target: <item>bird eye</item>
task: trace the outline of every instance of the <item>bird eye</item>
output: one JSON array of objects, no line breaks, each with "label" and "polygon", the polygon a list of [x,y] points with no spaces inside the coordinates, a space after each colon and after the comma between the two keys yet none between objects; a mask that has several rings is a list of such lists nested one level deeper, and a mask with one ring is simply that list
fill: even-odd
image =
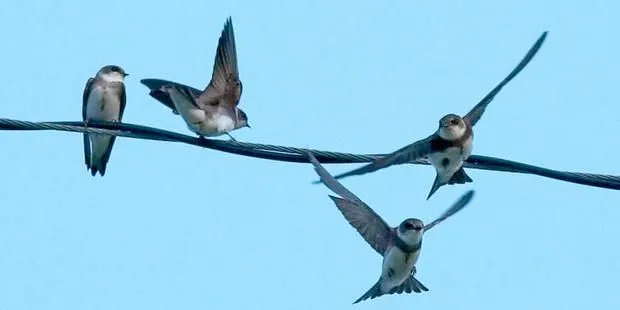
[{"label": "bird eye", "polygon": [[409,230],[409,229],[413,229],[414,228],[412,224],[408,222],[408,223],[405,224],[405,228]]},{"label": "bird eye", "polygon": [[459,124],[459,120],[455,118],[456,119],[453,119],[449,122],[453,125],[457,125]]}]

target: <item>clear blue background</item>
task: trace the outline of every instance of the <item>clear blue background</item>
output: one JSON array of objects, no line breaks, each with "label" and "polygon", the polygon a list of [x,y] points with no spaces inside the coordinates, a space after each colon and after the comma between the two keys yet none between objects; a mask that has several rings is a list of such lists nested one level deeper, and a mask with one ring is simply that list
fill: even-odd
[{"label": "clear blue background", "polygon": [[[217,40],[226,18],[232,14],[244,91],[241,104],[254,128],[236,131],[238,140],[360,153],[392,151],[435,130],[438,119],[446,113],[465,113],[512,69],[544,30],[550,30],[546,43],[528,67],[496,97],[477,127],[474,153],[501,157],[563,170],[620,174],[617,164],[619,116],[618,99],[618,3],[613,1],[399,1],[248,1],[28,1],[6,0],[0,2],[1,69],[0,117],[37,121],[81,119],[81,97],[85,82],[104,64],[119,64],[127,70],[128,103],[124,121],[189,133],[182,120],[149,96],[140,78],[165,78],[203,88],[210,78]],[[345,221],[328,197],[326,187],[309,183],[317,177],[309,165],[263,161],[172,143],[118,139],[105,178],[92,177],[84,167],[81,134],[50,132],[0,132],[0,309],[346,309],[379,278],[381,259]],[[387,296],[356,305],[354,309],[618,309],[620,210],[617,192],[524,175],[469,170],[473,185],[444,187],[429,201],[424,201],[435,174],[430,167],[400,166],[343,182],[395,226],[407,216],[431,221],[470,187],[478,191],[470,206],[426,236],[417,276],[431,290],[424,294]],[[332,174],[351,169],[356,165],[328,165]]]}]

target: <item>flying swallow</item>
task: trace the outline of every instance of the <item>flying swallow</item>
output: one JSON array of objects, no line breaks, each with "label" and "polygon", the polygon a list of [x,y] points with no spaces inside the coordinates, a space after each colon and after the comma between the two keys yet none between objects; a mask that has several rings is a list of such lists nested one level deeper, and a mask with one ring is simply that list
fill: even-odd
[{"label": "flying swallow", "polygon": [[190,129],[201,137],[213,137],[225,134],[231,137],[229,132],[242,127],[249,127],[247,114],[238,107],[242,92],[242,83],[239,78],[234,31],[230,16],[226,21],[219,40],[216,53],[211,81],[203,91],[178,83],[156,79],[144,79],[140,81],[150,89],[150,95],[157,100],[172,109],[174,114],[180,114]]},{"label": "flying swallow", "polygon": [[[121,122],[126,103],[126,94],[124,82],[124,78],[129,75],[120,67],[115,65],[108,65],[103,67],[99,70],[94,78],[89,78],[84,89],[83,96],[82,117],[86,127],[89,121],[98,121]],[[83,133],[85,164],[94,177],[98,171],[102,177],[105,175],[106,169],[115,140],[115,136],[90,133]]]},{"label": "flying swallow", "polygon": [[383,256],[382,271],[379,280],[364,294],[354,302],[354,304],[367,299],[372,299],[387,294],[396,294],[427,291],[429,290],[419,281],[415,277],[417,270],[415,266],[421,251],[422,239],[424,233],[464,208],[472,199],[474,191],[470,190],[466,193],[437,219],[425,226],[420,219],[410,218],[403,221],[396,227],[391,227],[365,203],[332,177],[310,152],[309,158],[321,180],[328,188],[341,197],[329,196],[347,220],[370,245],[374,249]]},{"label": "flying swallow", "polygon": [[546,30],[538,39],[518,65],[514,68],[510,74],[489,93],[463,117],[453,114],[446,115],[439,120],[439,126],[435,133],[424,139],[417,141],[398,150],[369,164],[345,173],[336,176],[335,180],[355,175],[360,175],[376,171],[394,165],[402,164],[427,157],[436,170],[436,178],[427,197],[428,200],[441,186],[448,184],[462,184],[474,181],[466,173],[462,167],[463,163],[471,154],[473,146],[473,128],[480,119],[486,108],[503,87],[522,71],[536,54],[544,42],[547,35]]}]

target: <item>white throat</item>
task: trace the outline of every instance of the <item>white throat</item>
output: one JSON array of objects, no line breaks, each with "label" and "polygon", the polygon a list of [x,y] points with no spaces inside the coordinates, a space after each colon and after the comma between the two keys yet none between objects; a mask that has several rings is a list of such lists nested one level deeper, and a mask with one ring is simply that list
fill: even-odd
[{"label": "white throat", "polygon": [[416,231],[414,230],[409,230],[403,234],[398,228],[397,231],[397,236],[407,244],[411,246],[413,246],[419,243],[422,239],[423,234],[423,230]]},{"label": "white throat", "polygon": [[99,74],[99,77],[103,80],[107,82],[124,82],[124,76],[121,74],[117,72],[109,72],[111,73],[107,73]]},{"label": "white throat", "polygon": [[460,138],[465,134],[466,130],[466,126],[450,126],[448,127],[440,127],[439,131],[439,135],[442,139],[449,140],[456,140]]}]

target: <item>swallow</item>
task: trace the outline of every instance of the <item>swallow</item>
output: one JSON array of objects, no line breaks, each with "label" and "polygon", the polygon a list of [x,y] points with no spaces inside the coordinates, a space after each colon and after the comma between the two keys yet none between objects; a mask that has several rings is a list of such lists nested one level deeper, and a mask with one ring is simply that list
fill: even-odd
[{"label": "swallow", "polygon": [[140,82],[149,88],[151,96],[165,105],[172,109],[173,113],[181,116],[187,124],[188,128],[202,138],[219,136],[225,134],[234,140],[229,132],[244,127],[251,128],[248,123],[247,114],[238,107],[242,93],[243,85],[239,78],[236,48],[233,26],[230,16],[226,21],[220,36],[216,52],[211,81],[203,91],[179,83],[156,79],[144,79]]},{"label": "swallow", "polygon": [[367,243],[383,257],[381,276],[377,282],[364,294],[352,304],[368,299],[373,299],[386,294],[396,294],[427,291],[429,289],[414,277],[417,272],[416,264],[420,254],[423,234],[435,226],[463,209],[471,200],[474,194],[473,189],[467,192],[437,219],[426,225],[420,220],[415,218],[409,218],[403,221],[396,227],[391,227],[365,203],[336,180],[317,160],[310,152],[309,158],[321,180],[328,188],[339,196],[329,196],[351,226],[355,228]]},{"label": "swallow", "polygon": [[544,42],[547,35],[546,30],[538,39],[521,61],[506,78],[502,81],[463,117],[455,114],[448,114],[440,119],[438,129],[432,134],[426,138],[415,142],[369,164],[345,173],[336,176],[335,179],[341,179],[349,176],[365,174],[392,166],[411,162],[423,158],[427,158],[436,170],[436,177],[428,195],[427,200],[441,187],[447,184],[463,184],[473,182],[462,167],[463,163],[471,154],[473,147],[473,128],[480,119],[488,105],[507,83],[508,83],[524,69],[536,54]]},{"label": "swallow", "polygon": [[[83,94],[82,118],[86,127],[89,121],[98,121],[121,122],[124,112],[126,104],[126,94],[124,82],[125,77],[129,75],[121,67],[114,65],[106,65],[99,70],[94,78],[92,77],[88,79]],[[101,176],[105,175],[106,169],[116,137],[114,136],[91,133],[84,133],[83,138],[85,162],[87,168],[94,177],[98,171]]]}]

